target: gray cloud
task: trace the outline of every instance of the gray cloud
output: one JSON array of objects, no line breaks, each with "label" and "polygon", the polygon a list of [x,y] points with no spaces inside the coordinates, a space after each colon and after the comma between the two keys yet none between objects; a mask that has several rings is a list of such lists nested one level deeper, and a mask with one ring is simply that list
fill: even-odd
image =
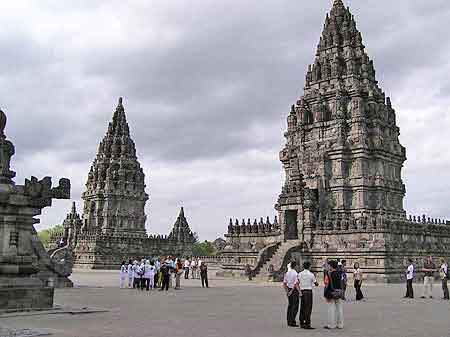
[{"label": "gray cloud", "polygon": [[[8,115],[7,135],[16,144],[17,152],[12,164],[18,172],[17,184],[30,175],[66,176],[72,179],[74,199],[80,200],[89,167],[105,132],[119,96],[124,96],[127,115],[141,162],[147,175],[147,184],[151,199],[147,207],[149,231],[166,233],[176,218],[178,207],[183,203],[192,226],[202,237],[211,239],[225,232],[228,217],[256,217],[274,215],[273,207],[282,184],[283,174],[278,158],[290,105],[301,95],[307,65],[313,62],[316,47],[330,2],[254,1],[238,2],[230,1],[181,1],[136,3],[126,6],[121,2],[80,1],[75,4],[61,1],[2,3],[0,42],[2,57],[0,64],[0,87],[1,107]],[[425,212],[442,217],[450,215],[449,197],[450,157],[446,148],[449,139],[444,131],[450,127],[449,62],[450,53],[446,25],[450,18],[450,2],[443,0],[349,1],[370,56],[374,59],[379,81],[396,108],[402,143],[407,147],[408,159],[404,173],[407,189],[406,208],[414,213]],[[69,205],[67,201],[58,201],[42,215],[42,226],[52,225],[61,221]]]}]

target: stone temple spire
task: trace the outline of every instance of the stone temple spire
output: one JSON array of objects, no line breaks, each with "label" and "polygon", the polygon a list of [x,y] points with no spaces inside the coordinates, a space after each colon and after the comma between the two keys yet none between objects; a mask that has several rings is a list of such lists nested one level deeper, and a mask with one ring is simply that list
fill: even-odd
[{"label": "stone temple spire", "polygon": [[145,192],[145,176],[137,158],[135,144],[130,136],[130,132],[121,98],[119,98],[118,104],[105,136],[100,143],[97,155],[89,172],[86,187],[86,191],[83,195],[84,204],[83,225],[83,231],[107,233],[111,234],[118,233],[129,236],[146,236],[145,224],[146,218],[144,209],[148,196]]},{"label": "stone temple spire", "polygon": [[185,208],[181,207],[180,212],[171,232],[169,236],[176,239],[181,242],[192,242],[193,240],[193,234],[185,217],[184,213],[184,209]]},{"label": "stone temple spire", "polygon": [[[405,148],[399,143],[399,129],[396,125],[396,116],[389,97],[385,96],[376,79],[374,64],[366,52],[361,33],[358,29],[354,16],[341,0],[334,0],[331,10],[326,16],[313,63],[308,67],[303,94],[291,108],[287,120],[286,147],[279,153],[286,172],[286,181],[277,206],[281,217],[285,206],[291,202],[289,195],[296,192],[303,199],[303,191],[299,186],[305,186],[310,191],[304,191],[310,205],[317,205],[318,209],[314,211],[315,216],[322,219],[333,214],[360,216],[369,212],[379,213],[384,212],[399,216],[404,216],[403,203],[405,188],[401,178],[401,170],[406,159]],[[297,228],[290,228],[291,232],[296,232]],[[290,222],[296,223],[293,217]]]}]

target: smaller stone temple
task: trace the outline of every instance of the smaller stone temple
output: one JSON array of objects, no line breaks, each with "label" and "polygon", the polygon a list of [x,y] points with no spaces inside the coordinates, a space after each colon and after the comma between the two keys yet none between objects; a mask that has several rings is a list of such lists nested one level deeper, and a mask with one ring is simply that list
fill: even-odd
[{"label": "smaller stone temple", "polygon": [[119,98],[118,104],[108,127],[106,134],[99,145],[97,154],[89,172],[86,184],[86,189],[82,196],[84,202],[83,215],[77,213],[75,203],[63,223],[64,231],[63,235],[55,240],[59,247],[58,254],[64,254],[69,251],[73,254],[73,263],[76,268],[114,269],[119,267],[122,261],[132,258],[153,257],[168,255],[185,256],[191,255],[192,247],[195,240],[182,208],[169,235],[147,235],[145,207],[149,197],[145,190],[145,175],[137,157],[136,146],[130,134],[122,98]]},{"label": "smaller stone temple", "polygon": [[[25,185],[16,185],[13,180],[15,173],[10,168],[11,157],[15,154],[14,146],[6,137],[4,133],[7,119],[5,113],[0,110],[0,241],[0,310],[40,308],[49,308],[53,306],[53,299],[54,291],[53,284],[44,277],[38,277],[41,272],[48,271],[47,277],[57,274],[57,270],[49,271],[55,267],[45,251],[39,250],[40,246],[33,225],[40,221],[34,217],[41,214],[41,209],[52,205],[52,198],[63,199],[70,199],[70,181],[66,179],[60,179],[58,187],[52,187],[51,177],[46,177],[40,180],[34,177],[25,180]],[[43,259],[47,259],[44,263]]]}]

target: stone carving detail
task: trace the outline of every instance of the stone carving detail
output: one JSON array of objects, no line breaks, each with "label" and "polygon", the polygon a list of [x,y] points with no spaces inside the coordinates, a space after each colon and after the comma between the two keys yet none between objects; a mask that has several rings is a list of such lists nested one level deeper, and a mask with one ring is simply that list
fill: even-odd
[{"label": "stone carving detail", "polygon": [[48,286],[43,280],[36,276],[40,270],[41,256],[34,251],[33,238],[35,233],[33,225],[39,221],[35,216],[40,215],[43,208],[50,206],[53,198],[66,199],[70,197],[70,180],[61,178],[59,187],[52,188],[51,178],[47,177],[39,181],[35,176],[25,181],[25,185],[16,185],[11,179],[16,175],[10,168],[11,158],[15,153],[13,144],[6,137],[4,131],[7,119],[5,113],[0,110],[0,237],[6,240],[0,240],[0,309],[15,309],[48,308],[53,306],[53,288]]}]

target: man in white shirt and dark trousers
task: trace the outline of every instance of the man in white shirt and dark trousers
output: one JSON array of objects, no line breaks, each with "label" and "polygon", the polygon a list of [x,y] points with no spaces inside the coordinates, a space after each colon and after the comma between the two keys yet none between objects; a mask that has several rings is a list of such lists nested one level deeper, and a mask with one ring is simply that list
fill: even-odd
[{"label": "man in white shirt and dark trousers", "polygon": [[441,260],[440,275],[442,283],[443,297],[444,300],[449,300],[449,292],[447,282],[449,278],[449,273],[448,266],[444,259],[442,258]]},{"label": "man in white shirt and dark trousers", "polygon": [[304,262],[303,265],[304,270],[298,274],[298,285],[300,289],[301,293],[300,321],[301,328],[306,329],[315,329],[311,325],[311,317],[313,302],[313,291],[312,293],[313,286],[318,286],[319,284],[316,279],[314,274],[309,270],[311,266],[311,262]]},{"label": "man in white shirt and dark trousers", "polygon": [[299,327],[296,323],[296,317],[298,312],[299,302],[298,279],[298,274],[295,269],[296,263],[294,260],[291,264],[291,269],[285,274],[283,284],[285,290],[288,298],[287,321],[288,326],[293,327]]},{"label": "man in white shirt and dark trousers", "polygon": [[410,258],[409,260],[408,258],[409,264],[407,268],[406,273],[407,286],[406,295],[403,297],[406,298],[414,298],[413,288],[412,284],[413,284],[414,273],[414,269],[413,260]]}]

